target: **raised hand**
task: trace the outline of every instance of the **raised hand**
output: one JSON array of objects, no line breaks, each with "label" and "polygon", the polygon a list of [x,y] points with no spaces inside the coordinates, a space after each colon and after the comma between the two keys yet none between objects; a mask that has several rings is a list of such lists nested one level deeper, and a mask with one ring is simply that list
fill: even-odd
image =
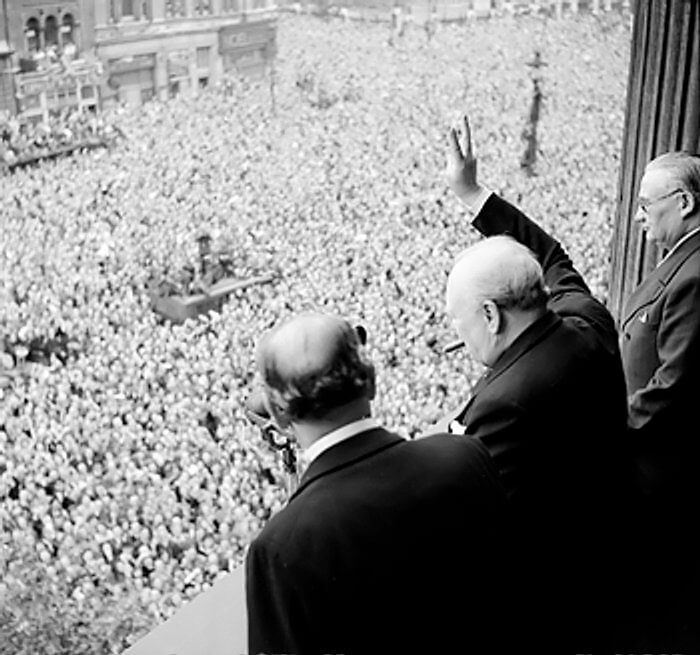
[{"label": "raised hand", "polygon": [[460,125],[450,128],[446,170],[446,177],[451,188],[460,199],[467,203],[481,192],[481,188],[477,180],[477,160],[473,153],[470,128],[467,115],[463,120],[463,126],[460,131]]}]

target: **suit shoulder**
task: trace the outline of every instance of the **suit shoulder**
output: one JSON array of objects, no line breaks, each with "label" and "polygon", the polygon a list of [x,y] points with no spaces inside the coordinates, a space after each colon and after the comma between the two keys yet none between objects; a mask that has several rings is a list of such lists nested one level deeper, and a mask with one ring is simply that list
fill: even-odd
[{"label": "suit shoulder", "polygon": [[319,496],[311,494],[296,499],[270,518],[250,544],[248,553],[251,560],[256,557],[265,559],[280,558],[288,564],[295,559],[295,545],[299,543],[314,543],[324,532],[323,522],[318,521],[318,517],[326,514],[321,508],[313,506],[318,504]]},{"label": "suit shoulder", "polygon": [[684,278],[693,279],[700,282],[700,247],[693,251],[681,261],[678,270],[678,274]]},{"label": "suit shoulder", "polygon": [[435,463],[442,463],[449,467],[462,468],[466,467],[484,469],[491,471],[495,471],[492,459],[488,450],[478,439],[467,436],[444,433],[437,433],[414,441],[410,443],[419,456],[432,459]]},{"label": "suit shoulder", "polygon": [[552,303],[551,307],[563,320],[566,325],[584,333],[591,331],[607,345],[617,342],[617,335],[614,318],[605,305],[598,299],[593,296],[579,293],[566,295],[561,299]]}]

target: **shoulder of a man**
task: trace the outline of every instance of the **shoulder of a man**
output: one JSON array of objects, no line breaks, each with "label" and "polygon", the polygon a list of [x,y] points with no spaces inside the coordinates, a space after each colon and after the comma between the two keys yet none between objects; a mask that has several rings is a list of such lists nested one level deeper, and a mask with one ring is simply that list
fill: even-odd
[{"label": "shoulder of a man", "polygon": [[286,576],[296,571],[295,575],[311,575],[309,568],[319,563],[314,564],[308,557],[309,552],[325,542],[328,531],[323,518],[328,515],[315,513],[303,507],[303,503],[292,503],[270,518],[267,523],[252,541],[245,556],[249,572],[271,570],[284,571]]},{"label": "shoulder of a man", "polygon": [[675,268],[671,281],[674,279],[700,281],[700,266],[698,265],[700,261],[700,234],[692,241],[697,241],[699,245],[688,252],[681,252],[671,256],[669,261]]},{"label": "shoulder of a man", "polygon": [[291,542],[293,533],[304,527],[300,524],[314,523],[308,520],[309,516],[307,512],[302,511],[301,503],[290,502],[270,517],[267,520],[251,542],[249,552],[254,550],[272,552],[285,550],[286,545]]},{"label": "shoulder of a man", "polygon": [[614,318],[603,302],[591,295],[579,293],[573,293],[564,295],[549,302],[549,308],[562,318],[569,328],[585,332],[592,330],[605,346],[609,349],[617,344],[618,337]]},{"label": "shoulder of a man", "polygon": [[432,469],[443,469],[447,472],[451,471],[467,473],[471,472],[478,473],[481,479],[492,477],[498,478],[497,470],[488,449],[477,439],[469,436],[444,433],[435,433],[422,438],[410,441],[408,447],[415,451],[417,457],[423,458],[426,473]]}]

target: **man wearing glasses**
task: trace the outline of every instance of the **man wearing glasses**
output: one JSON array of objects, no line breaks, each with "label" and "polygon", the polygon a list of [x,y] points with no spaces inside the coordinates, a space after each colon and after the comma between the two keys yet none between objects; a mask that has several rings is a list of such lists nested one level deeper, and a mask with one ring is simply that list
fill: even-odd
[{"label": "man wearing glasses", "polygon": [[[662,154],[647,166],[641,182],[636,221],[640,223],[648,239],[666,251],[659,265],[642,282],[628,299],[621,321],[621,346],[629,396],[630,427],[636,440],[666,442],[674,433],[679,439],[696,420],[690,406],[700,387],[700,157],[680,152]],[[667,452],[663,443],[650,443],[646,444],[662,457],[657,461],[641,461],[640,482],[647,494],[665,493],[682,480],[674,480],[673,468],[683,465],[683,453],[674,448]]]},{"label": "man wearing glasses", "polygon": [[[697,471],[700,443],[697,421],[697,404],[700,399],[700,156],[670,151],[647,164],[640,186],[636,217],[648,240],[657,244],[665,253],[660,263],[632,293],[626,304],[620,325],[622,354],[628,394],[631,447],[636,457],[638,485],[643,495],[644,538],[655,573],[649,585],[650,611],[655,620],[647,622],[656,631],[655,640],[661,648],[685,647],[693,641],[700,652],[696,612],[700,612],[697,601],[689,602],[694,597],[692,587],[700,578],[699,545],[689,517],[697,514],[700,497],[700,478]],[[658,608],[651,607],[652,598],[658,600]]]},{"label": "man wearing glasses", "polygon": [[[648,164],[641,181],[636,221],[640,223],[648,240],[655,243],[666,252],[660,263],[642,282],[628,299],[621,321],[621,347],[628,389],[631,431],[636,442],[645,447],[639,470],[641,487],[649,495],[666,494],[679,485],[690,481],[678,479],[676,475],[690,453],[681,442],[693,447],[698,440],[684,438],[696,417],[691,408],[700,387],[700,157],[680,152],[663,154]],[[679,441],[673,447],[670,443],[673,439]]]}]

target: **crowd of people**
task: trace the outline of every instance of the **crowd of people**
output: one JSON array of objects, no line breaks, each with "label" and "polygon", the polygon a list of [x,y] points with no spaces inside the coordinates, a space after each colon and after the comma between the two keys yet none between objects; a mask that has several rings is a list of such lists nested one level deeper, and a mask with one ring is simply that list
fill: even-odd
[{"label": "crowd of people", "polygon": [[[108,118],[124,135],[111,150],[94,150],[14,172],[2,179],[0,271],[0,526],[0,575],[11,588],[28,553],[36,553],[50,579],[71,581],[71,604],[89,603],[107,585],[137,596],[154,625],[242,561],[250,540],[285,502],[284,465],[246,420],[242,406],[254,378],[254,344],[264,328],[306,309],[339,314],[367,327],[369,350],[380,371],[374,412],[384,425],[412,438],[443,415],[479,372],[465,354],[444,355],[442,349],[454,336],[445,314],[443,289],[454,256],[475,237],[465,226],[464,212],[444,184],[445,128],[468,109],[475,131],[486,184],[526,210],[564,244],[597,297],[606,299],[629,50],[629,24],[621,15],[610,15],[552,19],[534,16],[439,27],[429,40],[423,30],[409,30],[391,47],[385,26],[289,17],[280,21],[274,74],[258,81],[233,81],[195,97],[150,102],[138,110],[118,109]],[[197,261],[197,234],[230,243],[233,262],[242,270],[278,270],[274,284],[235,291],[222,310],[175,326],[158,318],[149,305],[148,282]],[[539,150],[532,177],[520,169],[533,86],[531,61],[535,51],[541,52]],[[25,344],[60,336],[71,343],[67,357],[28,362]]]},{"label": "crowd of people", "polygon": [[118,131],[101,117],[92,112],[69,109],[51,116],[48,122],[41,121],[34,123],[8,115],[0,115],[0,176],[16,167],[77,150],[106,145],[118,137]]}]

